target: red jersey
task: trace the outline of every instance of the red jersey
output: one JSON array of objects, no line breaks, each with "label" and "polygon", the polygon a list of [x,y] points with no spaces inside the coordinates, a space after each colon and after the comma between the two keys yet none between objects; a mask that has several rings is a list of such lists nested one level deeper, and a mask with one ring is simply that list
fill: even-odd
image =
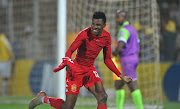
[{"label": "red jersey", "polygon": [[92,34],[91,27],[88,28],[83,30],[78,34],[78,35],[74,41],[68,49],[66,53],[66,57],[70,57],[70,59],[72,54],[77,48],[77,53],[75,58],[74,61],[81,66],[88,67],[93,67],[94,63],[95,60],[101,50],[103,49],[104,61],[104,62],[108,68],[114,72],[117,76],[120,76],[121,74],[115,66],[111,59],[111,37],[109,33],[107,31],[103,30],[101,36],[96,36]]}]

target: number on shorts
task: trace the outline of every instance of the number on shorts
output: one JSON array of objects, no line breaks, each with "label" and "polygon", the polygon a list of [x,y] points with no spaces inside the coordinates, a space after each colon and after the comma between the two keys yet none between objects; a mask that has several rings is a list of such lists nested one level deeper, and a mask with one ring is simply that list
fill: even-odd
[{"label": "number on shorts", "polygon": [[95,77],[100,78],[97,71],[93,71],[93,72],[95,76]]}]

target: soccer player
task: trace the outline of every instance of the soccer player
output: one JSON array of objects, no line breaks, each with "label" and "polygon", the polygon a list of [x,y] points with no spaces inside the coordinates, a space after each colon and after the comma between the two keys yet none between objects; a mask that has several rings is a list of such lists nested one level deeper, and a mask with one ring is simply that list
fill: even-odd
[{"label": "soccer player", "polygon": [[[118,70],[115,66],[111,59],[111,39],[110,35],[107,31],[103,30],[106,24],[106,17],[104,13],[100,11],[96,11],[93,15],[91,27],[85,29],[81,31],[66,52],[65,57],[59,67],[55,68],[53,72],[56,72],[60,70],[66,66],[67,71],[66,76],[66,101],[63,100],[59,98],[55,98],[46,96],[45,92],[41,92],[33,99],[32,100],[29,105],[29,109],[32,109],[38,105],[44,103],[50,104],[53,107],[57,109],[73,109],[75,105],[79,92],[80,88],[84,85],[95,97],[97,100],[98,106],[97,104],[97,109],[107,109],[106,103],[107,99],[107,95],[105,91],[101,80],[94,66],[94,62],[100,51],[103,49],[104,57],[104,62],[108,68],[114,72],[118,77],[122,78],[122,80],[126,82],[126,83],[131,82],[132,78],[128,76],[123,76]],[[71,56],[72,54],[77,48],[77,53],[75,59],[71,60]]]},{"label": "soccer player", "polygon": [[[127,12],[118,10],[116,16],[116,20],[117,22],[120,26],[118,33],[118,39],[117,37],[118,42],[117,46],[113,54],[120,56],[120,59],[122,71],[124,76],[131,76],[132,78],[132,82],[128,84],[129,89],[130,89],[133,100],[136,105],[137,109],[143,109],[143,107],[142,96],[140,91],[138,88],[137,84],[137,80],[136,69],[139,62],[138,55],[140,49],[139,46],[139,41],[137,33],[135,29],[131,26],[127,20]],[[115,85],[117,92],[116,92],[118,100],[117,99],[118,105],[117,103],[118,109],[122,109],[125,97],[125,91],[122,89],[124,85],[124,82],[121,80],[117,80],[115,83]]]},{"label": "soccer player", "polygon": [[7,92],[8,84],[8,79],[10,78],[11,74],[12,63],[14,55],[13,56],[13,51],[11,45],[9,41],[5,35],[6,34],[0,34],[0,75],[2,76],[2,80],[1,95],[4,96],[5,96]]}]

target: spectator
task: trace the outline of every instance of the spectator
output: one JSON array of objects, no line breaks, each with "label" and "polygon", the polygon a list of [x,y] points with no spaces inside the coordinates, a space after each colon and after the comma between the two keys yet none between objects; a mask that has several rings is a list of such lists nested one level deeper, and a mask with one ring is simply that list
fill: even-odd
[{"label": "spectator", "polygon": [[165,32],[164,30],[162,41],[163,39],[164,51],[165,61],[174,61],[175,57],[175,53],[176,47],[175,49],[176,45],[176,39],[177,35],[176,30],[176,25],[174,21],[169,20],[167,24],[165,26]]}]

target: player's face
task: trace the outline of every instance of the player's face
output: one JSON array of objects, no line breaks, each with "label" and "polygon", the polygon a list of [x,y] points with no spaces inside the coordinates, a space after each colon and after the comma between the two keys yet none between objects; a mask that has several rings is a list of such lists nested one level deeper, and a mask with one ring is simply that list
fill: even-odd
[{"label": "player's face", "polygon": [[124,18],[119,14],[117,14],[116,17],[116,22],[121,25],[123,24],[124,20]]},{"label": "player's face", "polygon": [[104,27],[105,27],[106,24],[104,24],[103,19],[92,19],[91,29],[93,34],[93,35],[98,36],[100,36],[102,32]]}]

